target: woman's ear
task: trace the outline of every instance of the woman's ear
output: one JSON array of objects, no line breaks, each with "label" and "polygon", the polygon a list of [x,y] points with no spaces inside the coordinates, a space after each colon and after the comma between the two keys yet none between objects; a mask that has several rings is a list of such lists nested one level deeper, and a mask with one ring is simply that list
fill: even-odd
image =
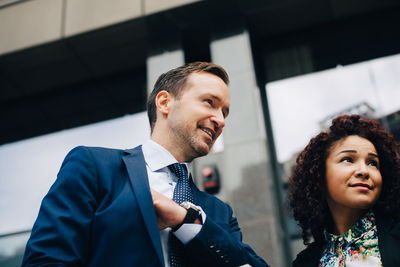
[{"label": "woman's ear", "polygon": [[159,112],[165,116],[168,115],[170,108],[170,103],[172,98],[170,93],[164,90],[162,91],[160,91],[156,96],[155,101],[156,107]]}]

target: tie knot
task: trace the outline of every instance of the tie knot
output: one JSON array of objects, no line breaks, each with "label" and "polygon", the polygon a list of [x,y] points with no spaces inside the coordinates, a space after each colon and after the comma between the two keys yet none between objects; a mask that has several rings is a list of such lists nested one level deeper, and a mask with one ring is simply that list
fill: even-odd
[{"label": "tie knot", "polygon": [[187,177],[186,166],[183,164],[175,163],[168,166],[173,173],[177,176],[178,180],[182,178]]}]

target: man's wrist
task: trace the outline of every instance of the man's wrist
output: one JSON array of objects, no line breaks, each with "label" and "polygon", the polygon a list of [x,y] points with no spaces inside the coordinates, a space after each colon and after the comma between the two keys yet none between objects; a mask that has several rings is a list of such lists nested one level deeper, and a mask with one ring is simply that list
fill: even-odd
[{"label": "man's wrist", "polygon": [[179,229],[182,225],[186,223],[197,224],[202,224],[202,222],[200,219],[200,214],[201,210],[200,207],[197,206],[189,202],[186,201],[180,204],[180,206],[184,208],[186,210],[186,214],[184,218],[181,223],[172,228],[172,231],[175,231]]}]

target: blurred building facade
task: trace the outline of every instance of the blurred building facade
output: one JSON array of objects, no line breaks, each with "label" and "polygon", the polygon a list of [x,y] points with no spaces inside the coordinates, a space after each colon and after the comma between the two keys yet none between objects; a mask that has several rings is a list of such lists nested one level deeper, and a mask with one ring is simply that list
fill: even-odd
[{"label": "blurred building facade", "polygon": [[[214,163],[220,171],[221,189],[216,195],[232,205],[244,234],[244,241],[248,243],[273,266],[288,266],[299,249],[297,235],[288,230],[292,225],[285,212],[283,169],[278,161],[266,88],[267,83],[283,79],[400,53],[400,38],[397,27],[400,23],[400,3],[394,0],[368,1],[299,0],[295,1],[228,0],[212,1],[180,0],[32,0],[24,1],[0,0],[0,120],[5,127],[0,136],[0,145],[48,133],[144,111],[146,98],[156,79],[162,72],[191,61],[212,61],[224,67],[230,76],[231,110],[222,138],[224,148],[194,162],[194,175],[197,184],[202,187],[201,168]],[[398,112],[387,116],[390,123],[398,125]],[[11,259],[13,255],[0,259],[0,265]],[[9,240],[10,235],[3,235],[1,240]]]}]

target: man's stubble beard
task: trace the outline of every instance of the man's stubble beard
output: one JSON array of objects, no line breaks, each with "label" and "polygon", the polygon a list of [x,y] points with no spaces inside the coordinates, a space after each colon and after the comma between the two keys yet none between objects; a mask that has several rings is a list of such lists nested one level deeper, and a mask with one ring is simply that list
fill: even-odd
[{"label": "man's stubble beard", "polygon": [[179,123],[171,123],[171,129],[176,136],[178,137],[180,145],[184,147],[190,147],[190,152],[185,150],[187,153],[186,157],[191,161],[195,158],[207,155],[211,149],[212,145],[207,144],[206,142],[202,140],[197,131],[202,131],[198,128],[192,131],[186,127],[180,127]]},{"label": "man's stubble beard", "polygon": [[212,145],[209,145],[205,142],[198,139],[201,139],[197,136],[191,136],[190,139],[189,143],[192,150],[196,152],[198,157],[204,156],[208,154],[210,150]]}]

